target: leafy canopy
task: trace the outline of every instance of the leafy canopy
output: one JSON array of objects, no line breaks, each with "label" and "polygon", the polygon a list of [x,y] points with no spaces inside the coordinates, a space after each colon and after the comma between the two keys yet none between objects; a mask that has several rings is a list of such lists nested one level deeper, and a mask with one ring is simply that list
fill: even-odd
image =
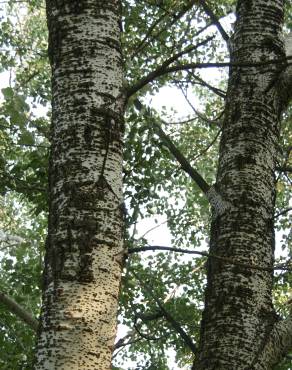
[{"label": "leafy canopy", "polygon": [[[228,61],[227,46],[205,8],[197,3],[175,0],[153,1],[124,1],[122,11],[122,39],[124,60],[125,84],[130,92],[126,116],[124,179],[124,193],[127,210],[126,248],[149,246],[153,232],[141,231],[141,224],[151,224],[157,232],[166,225],[171,235],[171,246],[200,251],[207,249],[210,215],[207,201],[189,176],[185,174],[155,130],[153,124],[158,123],[189,161],[210,184],[215,182],[220,124],[224,111],[224,99],[228,76],[226,70],[219,69],[216,73],[191,68],[171,73],[164,73],[167,68],[188,63],[202,63]],[[47,56],[47,34],[44,3],[40,0],[10,1],[0,3],[0,72],[6,84],[2,89],[0,112],[0,189],[1,193],[0,230],[0,290],[11,297],[35,316],[39,314],[40,305],[41,277],[47,214],[47,180],[50,110],[50,69]],[[186,366],[192,362],[192,352],[174,322],[195,342],[198,338],[205,280],[205,256],[189,257],[171,252],[148,252],[129,255],[123,279],[119,320],[127,328],[128,336],[119,342],[114,354],[116,369],[128,369],[131,363],[135,369],[170,369],[168,359],[175,356],[176,368]],[[277,179],[276,224],[279,262],[291,257],[291,212],[280,213],[289,207],[291,178],[292,114],[291,107],[285,114],[279,151]],[[0,302],[0,367],[6,370],[30,369],[34,342],[33,332]],[[283,271],[276,276],[274,294],[276,308],[284,315],[288,313],[285,303],[292,276]],[[226,28],[226,32],[230,34],[235,1],[208,1],[213,12]],[[182,107],[178,113],[169,105],[158,109],[152,102],[171,87],[171,92],[185,99]],[[292,6],[287,3],[286,28],[292,28]],[[289,370],[289,359],[277,369]],[[138,100],[144,105],[141,112],[134,103]],[[156,78],[150,78],[154,70]]]}]

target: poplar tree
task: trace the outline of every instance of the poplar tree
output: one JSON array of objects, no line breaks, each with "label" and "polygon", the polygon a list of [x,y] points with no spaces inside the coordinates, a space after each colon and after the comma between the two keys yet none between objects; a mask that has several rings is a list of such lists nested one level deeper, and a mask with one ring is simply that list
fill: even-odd
[{"label": "poplar tree", "polygon": [[116,0],[104,1],[90,0],[79,2],[69,0],[60,2],[48,0],[46,4],[49,35],[49,57],[52,70],[52,112],[51,145],[49,164],[49,221],[46,248],[42,311],[36,355],[35,369],[109,369],[117,325],[116,321],[123,257],[122,168],[122,142],[124,103],[122,87],[123,76],[120,37],[120,2]]}]

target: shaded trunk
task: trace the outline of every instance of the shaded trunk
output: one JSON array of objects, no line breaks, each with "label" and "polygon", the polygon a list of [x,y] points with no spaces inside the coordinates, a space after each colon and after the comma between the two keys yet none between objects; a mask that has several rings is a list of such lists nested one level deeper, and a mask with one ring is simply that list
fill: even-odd
[{"label": "shaded trunk", "polygon": [[111,356],[116,332],[116,320],[123,254],[122,175],[122,139],[124,104],[122,93],[122,64],[119,21],[120,4],[119,0],[100,1],[94,0],[79,1],[65,0],[61,1],[47,0],[47,16],[49,32],[49,53],[52,70],[52,142],[50,162],[50,202],[49,225],[45,263],[43,303],[37,350],[35,369],[88,369],[103,370],[110,369]]},{"label": "shaded trunk", "polygon": [[[208,262],[208,277],[205,300],[205,307],[201,327],[201,339],[198,358],[192,369],[201,370],[235,370],[270,369],[280,359],[282,348],[273,356],[261,356],[265,352],[275,325],[279,320],[273,308],[272,297],[273,273],[239,266],[236,262],[269,268],[273,267],[275,242],[273,222],[275,195],[275,169],[280,127],[280,118],[286,99],[279,90],[279,79],[283,70],[283,64],[279,64],[231,68],[222,134],[216,188],[222,197],[231,204],[229,209],[220,215],[214,213],[211,229],[210,253],[234,260],[235,265],[211,257]],[[281,36],[283,16],[283,0],[239,0],[237,6],[237,19],[234,33],[230,41],[231,62],[240,63],[264,62],[269,60],[285,58],[285,53]]]}]

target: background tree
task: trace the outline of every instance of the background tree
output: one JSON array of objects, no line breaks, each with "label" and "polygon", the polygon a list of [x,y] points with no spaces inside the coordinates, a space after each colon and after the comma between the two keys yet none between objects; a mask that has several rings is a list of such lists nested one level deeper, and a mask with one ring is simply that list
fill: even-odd
[{"label": "background tree", "polygon": [[[129,253],[120,308],[120,319],[131,328],[127,336],[116,344],[115,363],[120,366],[130,358],[136,363],[133,367],[166,369],[181,366],[190,367],[193,359],[193,345],[198,340],[205,279],[205,257],[199,253],[207,254],[204,241],[208,238],[210,216],[207,200],[190,176],[180,169],[187,167],[172,154],[182,154],[208,184],[214,183],[218,149],[226,91],[227,69],[220,69],[222,78],[208,78],[197,63],[229,62],[225,39],[233,33],[222,17],[231,11],[235,2],[182,2],[176,1],[150,2],[129,2],[123,1],[123,48],[129,100],[126,115],[126,144],[124,168],[125,198],[128,211],[127,220],[129,227],[127,248],[156,247],[149,244],[148,235],[141,239],[132,225],[145,218],[166,221],[172,233],[172,246],[199,254],[199,258],[188,259],[181,254],[166,251],[151,253]],[[40,1],[23,4],[10,2],[6,16],[2,23],[2,47],[7,49],[1,55],[2,66],[13,69],[11,87],[5,90],[5,100],[1,108],[3,128],[1,138],[3,165],[1,184],[5,211],[10,201],[15,216],[20,214],[19,204],[26,205],[28,212],[21,212],[19,223],[13,231],[7,222],[4,230],[11,235],[22,235],[26,242],[5,250],[2,260],[3,282],[0,287],[29,309],[38,312],[39,289],[36,277],[40,270],[39,266],[35,275],[30,273],[40,259],[38,252],[30,246],[30,240],[43,240],[44,231],[38,220],[45,219],[43,212],[46,203],[45,178],[43,171],[46,166],[47,118],[34,110],[33,105],[44,104],[50,100],[46,54],[46,33],[44,23],[44,7]],[[289,207],[289,148],[291,144],[291,117],[288,109],[281,132],[276,172],[277,181],[276,226],[285,237],[279,242],[288,252],[290,239],[286,230],[291,222],[288,212],[282,212]],[[27,361],[23,355],[31,345],[31,335],[16,335],[18,328],[24,333],[24,325],[3,307],[7,321],[2,325],[5,353],[17,350],[17,356],[10,356],[15,363],[3,361],[7,369],[24,368]],[[181,117],[167,109],[158,112],[151,109],[150,99],[165,85],[176,86],[178,96],[182,92],[191,106],[191,114],[186,113]],[[290,276],[285,270],[278,270],[274,287],[275,304],[279,313],[288,315],[287,294]],[[26,293],[9,287],[18,285],[16,277],[28,287],[37,286]],[[179,152],[170,153],[168,148],[173,148],[154,123],[162,127]],[[291,28],[291,4],[286,4],[286,25]],[[169,364],[169,348],[174,348],[176,355],[176,364]],[[225,28],[219,32],[218,18]],[[281,368],[288,369],[290,364],[286,362]],[[41,242],[36,242],[34,247],[41,247]],[[30,282],[23,278],[30,275]]]}]

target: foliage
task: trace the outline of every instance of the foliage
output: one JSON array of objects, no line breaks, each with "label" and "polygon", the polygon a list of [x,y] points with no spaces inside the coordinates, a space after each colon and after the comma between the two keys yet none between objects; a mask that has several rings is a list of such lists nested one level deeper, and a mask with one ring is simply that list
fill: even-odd
[{"label": "foliage", "polygon": [[[210,78],[204,72],[186,70],[160,76],[130,97],[126,117],[124,178],[128,233],[126,242],[127,248],[148,245],[151,234],[141,238],[139,223],[146,218],[158,227],[162,218],[171,232],[172,246],[202,251],[206,249],[209,229],[209,211],[207,202],[195,185],[183,171],[154,131],[153,121],[161,125],[173,141],[210,184],[214,182],[220,132],[220,122],[223,112],[227,73],[221,70]],[[0,49],[0,71],[11,78],[1,91],[3,96],[0,109],[0,150],[1,232],[22,238],[15,247],[1,241],[0,290],[4,291],[36,316],[39,312],[43,248],[46,230],[47,194],[47,170],[49,139],[50,97],[49,66],[47,56],[47,34],[43,0],[29,0],[21,3],[11,0],[1,4]],[[120,320],[132,334],[128,341],[133,344],[117,349],[116,369],[129,369],[129,360],[135,369],[168,369],[171,351],[175,352],[176,368],[186,366],[192,362],[192,353],[172,324],[163,316],[154,321],[148,318],[160,312],[158,302],[162,302],[169,315],[196,341],[203,304],[203,294],[205,279],[204,258],[189,258],[181,254],[149,252],[129,256],[124,274],[121,298]],[[195,62],[226,61],[227,49],[216,29],[199,6],[188,7],[188,2],[175,0],[153,1],[138,1],[124,0],[123,5],[122,36],[125,76],[129,88],[153,71],[157,70],[169,58],[185,50],[171,65]],[[0,305],[0,338],[0,367],[9,370],[30,368],[34,340],[32,331]],[[177,113],[170,106],[157,110],[150,101],[166,87],[172,86],[178,94],[184,94],[188,101],[184,106],[185,114]],[[279,167],[291,167],[292,123],[292,109],[285,114],[278,159]],[[277,217],[275,225],[282,254],[281,261],[291,257],[291,235],[287,231],[291,223],[291,213],[286,212]],[[289,172],[277,172],[277,201],[275,215],[288,208],[291,199]],[[291,286],[291,277],[287,272],[276,276],[274,298],[279,312],[287,315],[286,298]],[[235,1],[208,1],[218,18],[232,13]],[[152,114],[142,116],[133,103],[138,97]],[[287,4],[286,20],[287,28],[291,27],[291,5]],[[213,36],[211,40],[196,49],[191,47]],[[289,359],[278,370],[289,369]],[[214,86],[212,92],[207,85]]]}]

